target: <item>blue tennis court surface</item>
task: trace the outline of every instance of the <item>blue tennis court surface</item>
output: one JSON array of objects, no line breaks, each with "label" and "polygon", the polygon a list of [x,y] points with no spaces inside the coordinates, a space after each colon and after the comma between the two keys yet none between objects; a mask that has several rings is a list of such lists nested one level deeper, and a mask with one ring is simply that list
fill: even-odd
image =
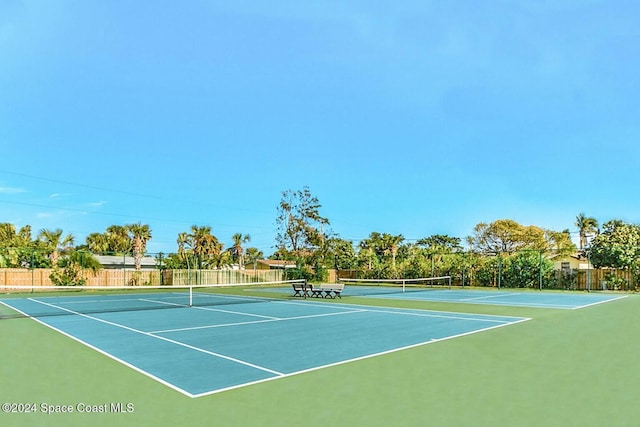
[{"label": "blue tennis court surface", "polygon": [[565,293],[559,292],[492,290],[434,289],[430,289],[419,291],[384,293],[373,295],[367,294],[379,292],[378,289],[367,290],[360,287],[345,288],[344,295],[353,295],[368,296],[376,298],[412,300],[420,300],[436,302],[443,302],[466,303],[496,305],[529,307],[534,308],[577,309],[583,308],[620,299],[627,296],[605,294],[569,292]]},{"label": "blue tennis court surface", "polygon": [[[81,313],[82,299],[97,299],[89,296],[69,297],[36,297],[32,298],[10,299],[0,302],[25,314],[42,313],[42,307],[52,311],[36,320],[190,397],[196,397],[344,363],[517,323],[528,320],[524,318],[372,307],[310,301],[264,300],[258,303],[236,301],[232,304],[201,307],[175,307],[134,311],[92,312]],[[146,297],[144,302],[157,302],[166,307],[171,302],[162,302],[162,296]],[[99,299],[102,304],[117,296],[103,296]]]},{"label": "blue tennis court surface", "polygon": [[[402,293],[402,287],[386,287],[381,285],[371,286],[346,284],[341,296],[354,296],[371,298],[427,301],[436,302],[463,303],[540,308],[571,309],[579,309],[624,298],[628,296],[602,293],[590,293],[574,291],[561,292],[509,289],[449,289],[445,287],[436,287],[414,288]],[[278,293],[282,295],[292,294],[290,287],[268,288],[268,292]]]}]

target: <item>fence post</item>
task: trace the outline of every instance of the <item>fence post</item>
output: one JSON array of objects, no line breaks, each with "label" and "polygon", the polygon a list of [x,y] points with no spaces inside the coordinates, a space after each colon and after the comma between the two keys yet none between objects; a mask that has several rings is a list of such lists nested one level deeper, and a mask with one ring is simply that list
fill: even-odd
[{"label": "fence post", "polygon": [[462,254],[461,273],[461,284],[462,288],[464,288],[465,276],[465,271],[466,265],[465,261],[464,254]]},{"label": "fence post", "polygon": [[431,254],[430,259],[431,257],[431,277],[435,277],[434,266],[434,254]]},{"label": "fence post", "polygon": [[539,254],[539,290],[542,291],[543,272],[542,271],[542,262],[543,258],[542,257],[542,251],[540,251]]},{"label": "fence post", "polygon": [[35,289],[33,289],[35,285],[34,280],[35,269],[34,266],[34,258],[35,258],[34,254],[34,250],[32,250],[31,253],[30,270],[31,268],[31,284],[32,288],[31,290],[33,294],[34,290]]},{"label": "fence post", "polygon": [[588,250],[587,253],[587,263],[588,261],[587,268],[587,279],[586,288],[587,292],[590,292],[591,288],[591,269],[590,254],[590,250]]},{"label": "fence post", "polygon": [[498,252],[498,289],[502,288],[501,287],[501,270],[502,266],[501,261],[501,252]]}]

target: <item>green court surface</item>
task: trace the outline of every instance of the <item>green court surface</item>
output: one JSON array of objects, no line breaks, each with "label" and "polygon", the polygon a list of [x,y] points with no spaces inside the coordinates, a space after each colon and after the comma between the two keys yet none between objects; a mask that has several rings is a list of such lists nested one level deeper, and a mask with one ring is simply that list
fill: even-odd
[{"label": "green court surface", "polygon": [[[350,303],[365,304],[374,312],[387,310],[380,307],[395,307],[405,314],[411,310],[432,310],[450,312],[453,318],[483,315],[532,319],[506,326],[360,359],[199,397],[189,397],[100,351],[28,318],[0,319],[1,354],[0,359],[1,402],[0,425],[122,425],[320,426],[422,426],[426,425],[457,426],[566,426],[637,425],[637,392],[640,388],[640,370],[636,370],[639,326],[640,296],[632,295],[626,298],[573,310],[347,297]],[[210,367],[190,364],[178,354],[159,348],[155,357],[165,366],[174,365],[178,374],[182,370],[199,371],[204,377]],[[376,328],[395,327],[394,319],[385,317],[376,324]],[[43,410],[69,410],[73,412],[45,414]],[[317,348],[309,348],[311,358],[321,351]],[[323,305],[342,307],[347,305],[330,302]],[[132,344],[124,339],[122,347]]]}]

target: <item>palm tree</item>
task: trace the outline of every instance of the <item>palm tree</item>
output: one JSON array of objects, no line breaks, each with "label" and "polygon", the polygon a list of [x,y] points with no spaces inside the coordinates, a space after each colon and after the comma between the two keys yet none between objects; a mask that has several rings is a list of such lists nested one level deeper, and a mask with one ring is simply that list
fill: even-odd
[{"label": "palm tree", "polygon": [[9,247],[13,245],[13,241],[16,235],[16,231],[14,225],[10,223],[0,223],[0,244],[4,247]]},{"label": "palm tree", "polygon": [[231,250],[227,250],[220,253],[216,260],[216,269],[221,269],[223,265],[224,266],[231,266],[233,259],[233,255]]},{"label": "palm tree", "polygon": [[61,260],[59,267],[53,270],[49,277],[54,285],[61,286],[77,286],[86,285],[85,271],[95,275],[100,270],[102,266],[94,256],[90,253],[73,249],[69,252],[68,256]]},{"label": "palm tree", "polygon": [[126,226],[112,225],[106,229],[105,233],[92,233],[86,236],[86,243],[89,250],[95,253],[106,254],[126,254],[132,251],[132,239]]},{"label": "palm tree", "polygon": [[200,268],[202,267],[203,259],[208,264],[213,260],[217,260],[221,254],[223,246],[214,235],[211,234],[211,227],[207,226],[199,226],[193,225],[192,228],[190,237],[192,241],[193,252],[198,258]]},{"label": "palm tree", "polygon": [[86,238],[86,243],[89,250],[94,253],[101,254],[105,253],[105,252],[109,251],[109,240],[106,234],[98,233],[90,233]]},{"label": "palm tree", "polygon": [[393,240],[391,235],[387,233],[371,232],[369,238],[362,240],[359,244],[363,258],[367,260],[369,269],[372,270],[372,261],[379,263],[384,263],[385,258],[390,255],[395,255],[397,252],[397,246],[395,251],[392,250],[392,246]]},{"label": "palm tree", "polygon": [[29,225],[25,225],[19,230],[16,236],[16,243],[17,245],[22,247],[27,246],[29,246],[32,240],[31,237],[31,226]]},{"label": "palm tree", "polygon": [[38,235],[38,240],[46,245],[45,246],[50,253],[49,258],[53,267],[57,266],[60,253],[68,250],[72,248],[74,242],[74,238],[70,233],[62,239],[63,230],[61,229],[52,230],[42,229]]},{"label": "palm tree", "polygon": [[122,254],[129,253],[132,248],[132,241],[126,226],[112,225],[107,228],[105,235],[107,239],[108,243],[108,250],[115,253]]},{"label": "palm tree", "polygon": [[396,259],[399,247],[399,246],[404,240],[403,235],[392,235],[385,233],[383,235],[383,239],[386,245],[387,245],[388,251],[391,255],[392,259],[392,265],[395,270],[396,264]]},{"label": "palm tree", "polygon": [[236,233],[232,236],[233,244],[232,250],[233,252],[233,256],[236,258],[239,265],[239,269],[242,270],[243,268],[243,257],[244,251],[242,245],[250,241],[250,235],[243,235],[240,233]]},{"label": "palm tree", "polygon": [[190,269],[190,257],[189,250],[186,246],[191,247],[192,243],[191,237],[187,232],[182,232],[178,234],[177,242],[178,246],[178,255],[186,264],[188,269]]},{"label": "palm tree", "polygon": [[264,255],[262,251],[261,252],[258,248],[252,247],[250,247],[246,249],[246,259],[247,263],[253,264],[255,270],[256,262],[258,259],[262,259]]},{"label": "palm tree", "polygon": [[151,238],[151,230],[147,224],[136,223],[138,224],[134,224],[126,225],[125,228],[131,235],[130,237],[132,242],[132,249],[136,270],[141,270],[141,260],[146,251],[146,244]]},{"label": "palm tree", "polygon": [[579,231],[580,240],[579,245],[580,250],[582,251],[586,248],[587,242],[587,236],[591,234],[599,234],[598,224],[597,220],[592,217],[586,217],[585,213],[580,213],[576,218],[575,225],[578,227]]}]

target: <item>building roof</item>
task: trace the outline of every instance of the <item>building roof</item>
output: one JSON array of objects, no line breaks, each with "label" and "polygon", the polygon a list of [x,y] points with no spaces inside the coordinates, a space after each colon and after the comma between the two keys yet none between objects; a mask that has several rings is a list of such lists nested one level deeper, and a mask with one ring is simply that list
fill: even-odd
[{"label": "building roof", "polygon": [[271,268],[295,268],[296,266],[296,262],[294,261],[277,260],[265,259],[259,259],[261,260],[257,260],[257,263],[266,265],[270,267]]},{"label": "building roof", "polygon": [[[130,256],[112,256],[94,255],[94,258],[105,268],[135,268],[135,262],[134,257]],[[156,267],[156,258],[147,256],[141,258],[141,267],[147,269]]]}]

